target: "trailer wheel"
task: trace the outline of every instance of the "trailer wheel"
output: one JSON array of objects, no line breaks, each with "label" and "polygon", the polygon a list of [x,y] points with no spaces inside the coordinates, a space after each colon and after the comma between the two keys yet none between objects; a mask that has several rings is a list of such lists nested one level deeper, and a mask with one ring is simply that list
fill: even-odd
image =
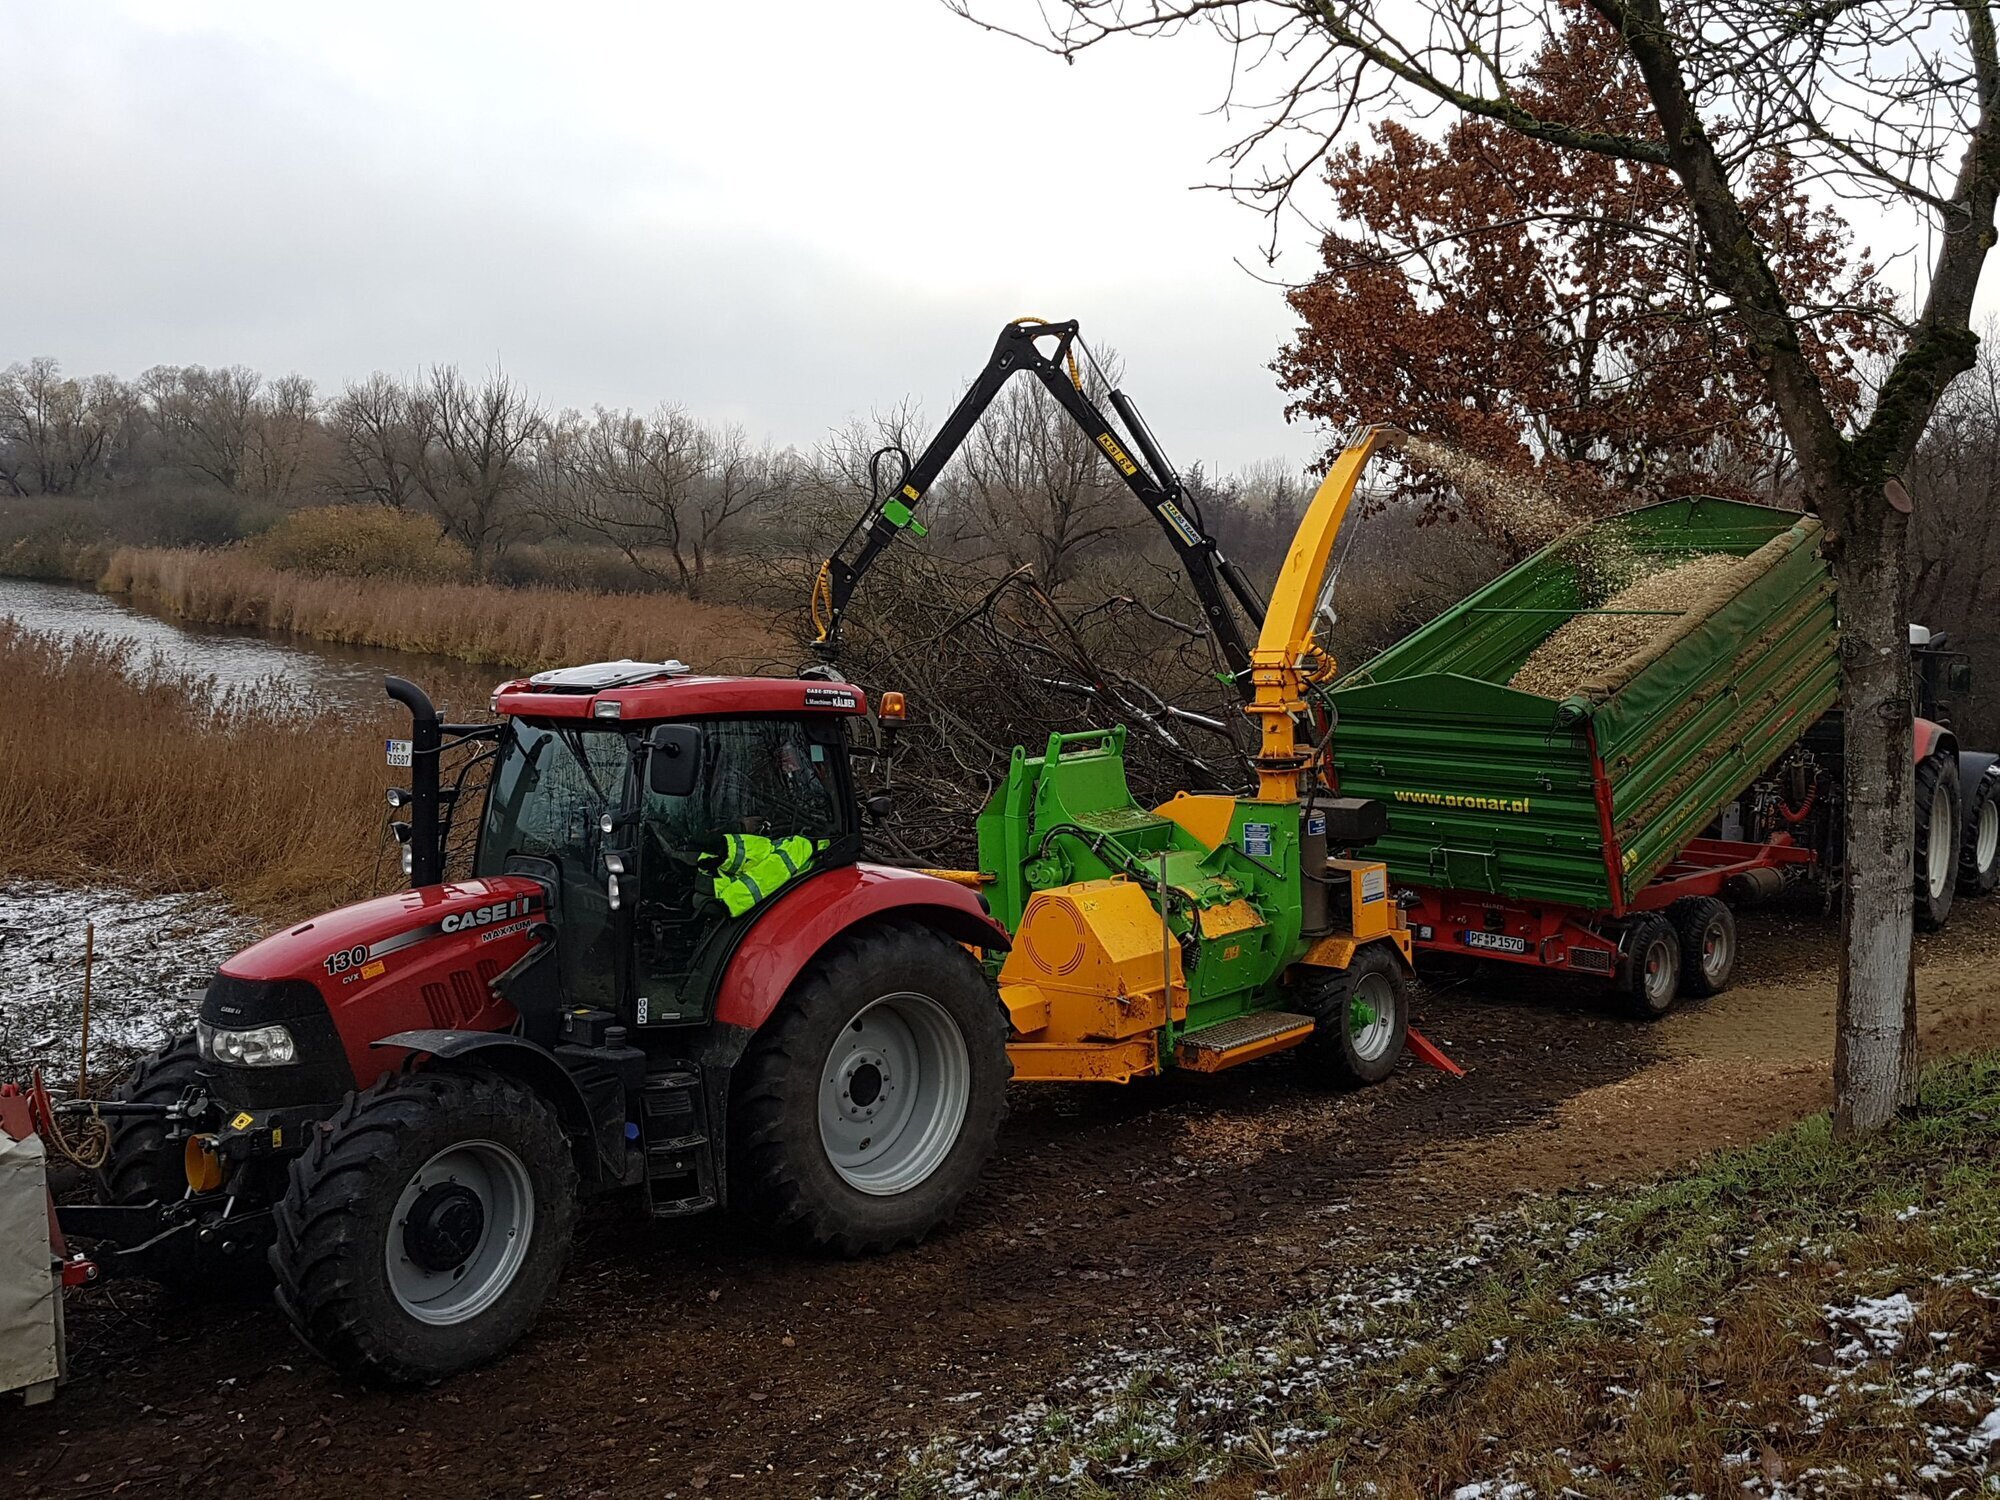
[{"label": "trailer wheel", "polygon": [[[2000,881],[2000,762],[1981,755],[1987,764],[1971,779],[1969,789],[1961,775],[1961,790],[1966,796],[1957,884],[1958,895],[1975,896],[1989,894]],[[1961,773],[1967,770],[1963,762],[1972,758],[1962,756]]]},{"label": "trailer wheel", "polygon": [[731,1197],[753,1219],[781,1237],[850,1256],[912,1244],[949,1219],[981,1174],[997,1141],[1011,1068],[1006,1051],[1003,1012],[992,984],[966,949],[926,927],[896,924],[869,927],[840,938],[813,963],[750,1044],[732,1085],[729,1138]]},{"label": "trailer wheel", "polygon": [[389,1076],[348,1098],[291,1166],[287,1192],[276,1207],[277,1239],[270,1253],[279,1305],[305,1344],[338,1369],[374,1384],[424,1387],[494,1358],[530,1328],[559,1277],[570,1247],[576,1209],[576,1173],[568,1144],[551,1106],[523,1084],[490,1075],[421,1071]]},{"label": "trailer wheel", "polygon": [[1622,968],[1616,985],[1627,1010],[1637,1018],[1649,1020],[1664,1016],[1673,1008],[1679,992],[1681,976],[1681,943],[1673,924],[1660,914],[1646,914],[1635,919],[1626,929],[1623,945]]},{"label": "trailer wheel", "polygon": [[1916,825],[1915,840],[1915,920],[1920,929],[1934,931],[1944,927],[1953,904],[1960,866],[1959,788],[1954,756],[1940,752],[1925,757],[1915,768]]},{"label": "trailer wheel", "polygon": [[[100,1198],[111,1205],[174,1204],[187,1196],[183,1140],[169,1139],[163,1120],[141,1116],[111,1120],[106,1159],[95,1175]],[[262,1292],[268,1286],[260,1253],[232,1255],[185,1229],[144,1253],[140,1264],[145,1276],[187,1300],[224,1300]],[[178,1037],[134,1067],[112,1096],[119,1102],[171,1106],[198,1080],[199,1058],[195,1039],[192,1034]]]},{"label": "trailer wheel", "polygon": [[1680,987],[1690,997],[1705,998],[1721,993],[1731,981],[1737,948],[1734,915],[1726,904],[1715,897],[1692,897],[1673,903],[1668,913],[1679,937],[1681,952]]},{"label": "trailer wheel", "polygon": [[1330,1080],[1341,1087],[1360,1088],[1381,1082],[1393,1072],[1406,1045],[1410,1008],[1408,976],[1398,954],[1384,945],[1371,944],[1360,949],[1346,971],[1320,970],[1304,984],[1300,1003],[1319,1020],[1318,1030],[1300,1052]]}]

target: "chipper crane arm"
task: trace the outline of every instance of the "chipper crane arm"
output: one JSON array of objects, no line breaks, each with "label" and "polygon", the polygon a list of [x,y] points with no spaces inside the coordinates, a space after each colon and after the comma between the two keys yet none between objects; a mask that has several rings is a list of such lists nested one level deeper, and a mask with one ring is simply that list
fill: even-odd
[{"label": "chipper crane arm", "polygon": [[[1004,327],[988,360],[922,453],[881,493],[822,566],[812,598],[817,653],[827,662],[837,658],[844,615],[859,579],[902,529],[923,533],[914,511],[1009,378],[1024,371],[1038,379],[1068,416],[1083,429],[1165,533],[1195,589],[1225,665],[1246,703],[1251,695],[1252,655],[1229,601],[1231,595],[1256,627],[1266,618],[1262,599],[1199,524],[1184,487],[1131,400],[1119,389],[1106,393],[1129,439],[1129,447],[1086,390],[1077,358],[1079,323],[1021,319]],[[1046,354],[1040,344],[1051,339],[1054,349]]]}]

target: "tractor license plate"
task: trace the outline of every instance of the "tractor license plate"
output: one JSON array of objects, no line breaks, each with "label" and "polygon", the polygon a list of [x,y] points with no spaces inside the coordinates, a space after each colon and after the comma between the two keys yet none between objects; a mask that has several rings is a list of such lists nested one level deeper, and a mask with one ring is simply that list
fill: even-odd
[{"label": "tractor license plate", "polygon": [[1522,937],[1476,930],[1465,930],[1460,937],[1465,946],[1486,951],[1518,955],[1525,955],[1529,950],[1528,940]]},{"label": "tractor license plate", "polygon": [[388,766],[407,768],[413,765],[413,743],[408,740],[390,739],[386,742],[386,760]]}]

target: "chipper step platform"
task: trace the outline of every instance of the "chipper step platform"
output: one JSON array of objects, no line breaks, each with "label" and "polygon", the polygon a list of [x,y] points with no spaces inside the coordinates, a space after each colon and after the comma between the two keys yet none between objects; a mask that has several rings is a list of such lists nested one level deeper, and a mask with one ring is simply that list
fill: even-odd
[{"label": "chipper step platform", "polygon": [[1215,1072],[1301,1044],[1312,1036],[1316,1023],[1312,1017],[1295,1013],[1269,1011],[1247,1014],[1205,1029],[1179,1041],[1177,1052],[1178,1065],[1197,1071]]}]

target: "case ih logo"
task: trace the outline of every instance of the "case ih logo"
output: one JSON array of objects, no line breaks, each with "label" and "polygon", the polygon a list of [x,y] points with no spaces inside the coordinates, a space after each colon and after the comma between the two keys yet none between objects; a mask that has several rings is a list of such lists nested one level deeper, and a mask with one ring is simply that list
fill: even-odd
[{"label": "case ih logo", "polygon": [[485,906],[462,912],[446,915],[440,923],[440,932],[448,934],[503,921],[527,913],[530,908],[530,898],[518,897],[507,902]]}]

